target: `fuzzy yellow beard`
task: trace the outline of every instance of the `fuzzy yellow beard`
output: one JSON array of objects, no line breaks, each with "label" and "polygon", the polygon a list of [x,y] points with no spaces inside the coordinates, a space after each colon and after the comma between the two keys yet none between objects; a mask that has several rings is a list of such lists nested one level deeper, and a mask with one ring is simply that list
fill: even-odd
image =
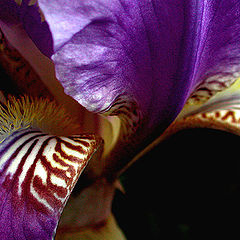
[{"label": "fuzzy yellow beard", "polygon": [[57,135],[68,135],[80,133],[79,132],[80,127],[77,123],[75,119],[68,115],[65,109],[60,105],[55,102],[48,99],[42,98],[34,98],[26,96],[18,98],[10,96],[6,104],[0,106],[0,141],[2,141],[14,132],[20,129],[25,129],[29,128],[36,129],[40,130],[45,133]]}]

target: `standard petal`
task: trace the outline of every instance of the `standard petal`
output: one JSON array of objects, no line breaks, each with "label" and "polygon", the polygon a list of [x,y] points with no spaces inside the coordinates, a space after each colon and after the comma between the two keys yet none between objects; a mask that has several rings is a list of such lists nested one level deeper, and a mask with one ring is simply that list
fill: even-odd
[{"label": "standard petal", "polygon": [[19,5],[13,0],[2,0],[0,4],[0,28],[3,24],[17,31],[17,29],[22,29],[26,31],[29,36],[39,49],[42,53],[49,57],[53,54],[53,43],[52,36],[47,23],[41,15],[39,8],[37,3],[32,4],[30,0],[23,0]]},{"label": "standard petal", "polygon": [[240,4],[238,0],[223,1],[219,0],[207,1],[201,0],[179,1],[153,0],[146,1],[140,0],[127,1],[123,0],[93,0],[71,1],[63,7],[61,1],[57,0],[52,1],[40,0],[39,4],[50,27],[53,36],[55,53],[52,57],[55,64],[57,77],[67,93],[90,111],[99,112],[107,112],[113,115],[118,115],[122,121],[121,131],[125,132],[118,141],[117,149],[110,157],[113,165],[107,167],[113,169],[120,161],[122,165],[153,140],[172,122],[181,110],[191,93],[208,84],[210,90],[214,89],[227,80],[226,87],[230,86],[239,76],[240,37],[238,33],[240,24]]},{"label": "standard petal", "polygon": [[39,4],[45,15],[53,35],[55,50],[53,57],[56,67],[57,76],[64,87],[66,92],[91,111],[107,111],[119,96],[128,96],[129,99],[137,102],[143,114],[143,118],[147,128],[158,127],[162,129],[173,120],[192,91],[206,85],[206,81],[211,83],[228,81],[227,86],[231,85],[239,75],[239,57],[240,41],[238,32],[240,19],[239,15],[240,5],[238,0],[222,1],[218,0],[210,1],[163,1],[149,1],[135,0],[130,2],[117,0],[111,1],[102,0],[88,1],[72,1],[62,6],[61,1],[56,0],[52,1],[40,0]]},{"label": "standard petal", "polygon": [[240,2],[236,0],[225,1],[217,0],[212,1],[188,1],[187,7],[193,11],[188,11],[186,18],[186,30],[183,51],[184,51],[182,69],[180,76],[190,79],[191,85],[190,91],[192,92],[189,102],[198,103],[204,102],[219,92],[231,86],[240,75],[240,37],[239,33],[240,27]]},{"label": "standard petal", "polygon": [[[56,68],[57,76],[64,87],[66,92],[91,111],[107,111],[119,96],[128,96],[129,101],[136,99],[145,116],[151,111],[150,125],[157,122],[167,122],[174,117],[184,100],[183,94],[178,94],[180,89],[185,88],[188,84],[175,77],[180,59],[180,48],[183,29],[183,3],[179,1],[168,3],[164,1],[102,1],[71,1],[63,7],[61,1],[54,0],[49,6],[49,1],[38,1],[52,32],[56,52],[53,56]],[[69,31],[64,31],[67,25]]]}]

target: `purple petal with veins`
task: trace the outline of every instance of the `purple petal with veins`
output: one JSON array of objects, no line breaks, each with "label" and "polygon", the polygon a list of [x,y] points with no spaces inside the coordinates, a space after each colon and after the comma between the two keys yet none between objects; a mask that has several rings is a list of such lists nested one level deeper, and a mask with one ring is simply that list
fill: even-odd
[{"label": "purple petal with veins", "polygon": [[[66,93],[70,95],[91,111],[99,112],[108,110],[119,96],[126,95],[131,99],[136,100],[143,114],[144,121],[148,128],[164,127],[170,123],[176,116],[193,90],[204,81],[223,81],[228,78],[235,80],[239,75],[239,21],[240,3],[236,0],[225,1],[217,0],[210,1],[196,0],[185,1],[181,0],[176,1],[156,0],[147,1],[139,0],[95,0],[69,1],[64,4],[59,0],[48,1],[40,0],[39,4],[49,26],[53,39],[53,46],[48,42],[43,42],[45,36],[49,34],[46,21],[41,26],[36,5],[26,7],[26,0],[21,9],[28,9],[23,25],[40,50],[44,47],[49,49],[48,56],[53,47],[55,53],[52,57],[55,63],[57,76],[64,87]],[[13,1],[8,1],[13,13],[20,11],[14,6]],[[34,28],[33,21],[38,26]]]},{"label": "purple petal with veins", "polygon": [[[181,59],[181,48],[183,32],[183,4],[180,0],[169,3],[162,1],[118,1],[72,1],[59,12],[61,1],[52,1],[50,6],[47,1],[39,1],[40,6],[44,13],[52,32],[56,51],[52,58],[55,64],[57,76],[64,87],[66,93],[70,95],[91,111],[99,112],[108,110],[118,96],[127,95],[131,99],[136,100],[149,126],[164,125],[172,120],[181,108],[188,88],[188,81],[176,77]],[[67,31],[67,39],[64,40],[64,33],[57,23],[61,21],[65,16],[64,25],[68,26],[72,31]],[[71,23],[67,24],[69,9],[71,9]],[[77,20],[71,29],[73,19]],[[62,36],[63,42],[58,40]]]},{"label": "purple petal with veins", "polygon": [[239,75],[240,39],[239,35],[240,21],[240,2],[235,0],[225,1],[216,0],[206,1],[184,1],[180,0],[176,1],[154,0],[150,1],[140,0],[129,1],[125,0],[94,0],[70,1],[63,6],[60,0],[50,1],[40,0],[39,4],[44,13],[53,35],[55,53],[52,57],[56,67],[57,76],[64,87],[66,92],[91,111],[107,111],[120,95],[126,95],[137,101],[143,114],[144,121],[148,128],[157,127],[164,128],[173,120],[181,109],[190,93],[202,82],[210,78],[214,81],[229,78],[236,79]]}]

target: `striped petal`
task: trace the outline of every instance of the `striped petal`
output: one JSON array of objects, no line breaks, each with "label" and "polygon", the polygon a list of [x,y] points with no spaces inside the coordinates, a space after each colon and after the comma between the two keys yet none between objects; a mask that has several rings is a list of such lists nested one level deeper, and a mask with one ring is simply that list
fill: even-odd
[{"label": "striped petal", "polygon": [[[56,128],[63,128],[63,130],[59,129],[51,130],[56,132],[67,130],[67,125],[71,126],[71,122],[64,122],[68,117],[62,113],[58,106],[46,100],[36,100],[23,98],[19,100],[14,99],[5,106],[1,107],[0,115],[1,129],[0,134],[2,141],[0,144],[0,220],[1,227],[0,232],[0,238],[4,240],[11,239],[28,240],[53,239],[61,213],[80,175],[88,162],[93,156],[96,151],[101,148],[102,140],[94,135],[90,134],[74,135],[67,137],[59,135],[50,135],[46,133],[51,125],[50,130]],[[52,124],[57,120],[49,120],[54,114],[60,121],[57,125]]]},{"label": "striped petal", "polygon": [[184,108],[182,113],[179,117],[178,122],[183,121],[191,122],[190,126],[195,127],[205,127],[218,129],[230,132],[234,134],[240,135],[240,124],[239,126],[240,120],[240,79],[238,79],[232,86],[224,91],[217,94],[207,102],[201,105],[197,104],[198,105],[188,105]]},{"label": "striped petal", "polygon": [[[216,91],[214,95],[208,102],[202,101],[201,102],[203,94],[198,95],[199,93],[197,88],[196,92],[191,96],[176,120],[165,130],[163,134],[159,137],[150,145],[146,149],[140,153],[138,157],[142,155],[146,152],[150,150],[172,135],[178,132],[186,129],[197,128],[206,128],[220,130],[232,133],[240,136],[240,77],[237,81],[228,88],[223,91]],[[201,96],[201,97],[196,99],[192,99],[191,100],[192,96]],[[136,157],[133,162],[138,158]]]},{"label": "striped petal", "polygon": [[79,176],[85,167],[88,161],[96,150],[99,142],[93,135],[87,135],[67,137],[56,137],[36,131],[18,131],[13,134],[4,141],[0,147],[0,166],[1,170],[0,179],[1,188],[0,193],[0,220],[1,228],[0,233],[1,239],[35,239],[52,239],[55,233],[58,221],[68,198]]}]

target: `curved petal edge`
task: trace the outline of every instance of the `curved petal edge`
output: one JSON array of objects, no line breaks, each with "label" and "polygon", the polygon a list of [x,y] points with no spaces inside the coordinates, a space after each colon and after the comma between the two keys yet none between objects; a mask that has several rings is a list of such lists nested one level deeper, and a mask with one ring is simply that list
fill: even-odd
[{"label": "curved petal edge", "polygon": [[50,240],[54,237],[60,216],[74,186],[87,163],[101,144],[101,140],[93,135],[76,135],[68,137],[59,137],[32,130],[27,129],[17,131],[4,140],[0,145],[0,222],[1,226],[0,233],[0,238],[4,240],[10,239],[25,240]]}]

